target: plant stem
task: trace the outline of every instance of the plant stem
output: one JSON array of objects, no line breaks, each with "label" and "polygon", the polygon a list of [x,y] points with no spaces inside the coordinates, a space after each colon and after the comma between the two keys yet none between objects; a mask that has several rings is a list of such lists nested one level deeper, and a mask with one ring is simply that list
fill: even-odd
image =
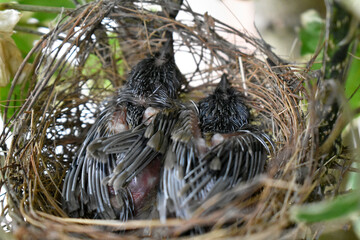
[{"label": "plant stem", "polygon": [[[45,33],[37,31],[31,28],[20,26],[15,26],[14,29],[16,31],[32,34],[40,36],[44,36],[45,34]],[[60,36],[57,36],[57,40],[58,39],[63,41],[65,38]]]},{"label": "plant stem", "polygon": [[15,26],[14,29],[16,31],[27,33],[28,33],[41,36],[45,34],[44,33],[34,30],[34,29],[21,26]]},{"label": "plant stem", "polygon": [[[320,145],[319,151],[320,155],[323,154],[327,153],[329,150],[333,145],[333,144],[338,137],[346,126],[352,119],[353,118],[349,118],[347,114],[342,113],[338,118],[335,123],[333,128],[330,134],[321,147]],[[354,114],[356,115],[360,113],[360,108],[358,108],[354,110]]]},{"label": "plant stem", "polygon": [[11,9],[22,11],[38,12],[57,13],[65,12],[72,11],[75,9],[60,7],[52,7],[42,6],[32,5],[28,5],[13,3],[1,3],[0,6],[0,10]]}]

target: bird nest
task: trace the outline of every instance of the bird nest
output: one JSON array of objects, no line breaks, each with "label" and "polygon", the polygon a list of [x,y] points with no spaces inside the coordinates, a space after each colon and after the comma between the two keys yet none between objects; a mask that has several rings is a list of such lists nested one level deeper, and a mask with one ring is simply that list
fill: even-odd
[{"label": "bird nest", "polygon": [[[327,107],[337,98],[324,102],[324,95],[331,89],[325,81],[312,81],[318,76],[307,68],[287,65],[271,51],[270,47],[261,39],[233,28],[210,16],[194,13],[186,3],[180,8],[190,16],[191,20],[175,20],[154,10],[147,10],[133,1],[108,1],[104,0],[91,3],[66,13],[53,29],[38,42],[29,55],[35,56],[30,82],[30,91],[23,105],[6,123],[6,127],[1,137],[1,146],[5,146],[5,141],[11,136],[11,142],[6,149],[1,170],[2,185],[6,191],[6,197],[2,201],[3,208],[2,219],[3,227],[19,238],[42,239],[90,238],[95,239],[158,237],[177,237],[191,234],[191,229],[202,226],[204,230],[196,236],[208,239],[241,236],[262,238],[295,237],[304,232],[302,226],[294,223],[289,216],[290,206],[323,199],[327,196],[338,192],[340,181],[350,163],[340,158],[340,152],[332,145],[323,145],[330,133],[319,129],[330,124],[326,116]],[[246,103],[251,110],[251,123],[256,125],[268,134],[274,142],[275,150],[268,158],[265,173],[249,182],[240,184],[225,193],[213,197],[191,219],[141,220],[119,221],[69,218],[63,210],[61,202],[61,191],[66,173],[105,99],[117,93],[117,89],[122,86],[130,69],[140,60],[156,51],[164,41],[164,30],[173,32],[175,56],[186,54],[191,57],[184,61],[192,62],[194,68],[188,72],[181,71],[189,83],[183,86],[181,97],[184,102],[191,100],[195,102],[204,97],[211,91],[222,74],[227,73],[233,85],[244,94]],[[226,39],[237,39],[240,44],[231,42]],[[338,170],[332,171],[335,162]],[[176,61],[181,66],[181,57]],[[24,71],[20,68],[18,76]],[[210,208],[214,211],[204,211]]]}]

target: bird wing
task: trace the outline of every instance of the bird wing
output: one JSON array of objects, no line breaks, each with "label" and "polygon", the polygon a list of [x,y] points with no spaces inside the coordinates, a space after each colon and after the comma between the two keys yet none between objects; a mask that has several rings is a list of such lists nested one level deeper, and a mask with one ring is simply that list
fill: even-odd
[{"label": "bird wing", "polygon": [[161,185],[161,193],[158,200],[158,206],[161,220],[164,221],[168,211],[177,215],[186,219],[188,215],[187,210],[188,209],[180,207],[185,198],[181,191],[187,183],[183,176],[189,174],[194,169],[199,168],[198,164],[198,150],[196,142],[196,138],[201,134],[198,125],[198,119],[196,109],[192,108],[181,111],[177,122],[171,134],[171,146],[169,147],[165,157],[165,161]]},{"label": "bird wing", "polygon": [[110,155],[123,153],[123,157],[117,160],[116,165],[111,174],[104,180],[108,185],[113,187],[115,191],[122,188],[127,184],[147,166],[151,162],[158,156],[165,153],[168,145],[170,133],[175,123],[178,110],[172,109],[165,109],[156,114],[156,115],[149,125],[142,124],[134,129],[103,138],[99,141],[93,142],[98,145],[97,151],[102,152],[100,155]]},{"label": "bird wing", "polygon": [[[222,135],[224,136],[223,141],[217,145],[208,149],[205,154],[201,152],[201,147],[196,139],[192,138],[188,141],[181,141],[187,138],[182,137],[178,138],[181,134],[174,131],[172,148],[171,149],[172,153],[168,153],[165,163],[165,169],[162,184],[164,195],[158,205],[164,207],[170,211],[183,218],[190,218],[195,210],[205,201],[214,195],[239,183],[239,182],[248,181],[263,171],[267,156],[271,152],[268,145],[272,142],[267,135],[252,128],[245,128],[235,133]],[[194,134],[194,122],[187,121],[188,127],[181,127],[184,129],[191,129]]]},{"label": "bird wing", "polygon": [[[271,152],[268,144],[270,140],[266,134],[255,130],[256,129],[243,129],[229,136],[225,135],[224,141],[211,149],[206,155],[199,160],[200,164],[205,166],[202,171],[196,172],[191,172],[183,177],[190,184],[187,201],[194,199],[200,199],[209,198],[221,191],[241,182],[249,181],[257,175],[263,172],[267,156]],[[198,189],[203,191],[196,196],[196,190]]]},{"label": "bird wing", "polygon": [[94,156],[88,155],[87,150],[90,143],[95,139],[111,135],[113,133],[109,128],[109,123],[112,121],[113,115],[116,111],[115,106],[111,101],[104,110],[99,115],[96,121],[90,129],[73,162],[65,178],[63,188],[63,206],[70,216],[78,217],[81,216],[90,216],[88,215],[95,211],[99,214],[107,216],[109,218],[114,218],[115,214],[111,206],[106,186],[102,185],[101,181],[104,176],[108,175],[115,164],[115,158],[110,158],[105,161],[98,161]]}]

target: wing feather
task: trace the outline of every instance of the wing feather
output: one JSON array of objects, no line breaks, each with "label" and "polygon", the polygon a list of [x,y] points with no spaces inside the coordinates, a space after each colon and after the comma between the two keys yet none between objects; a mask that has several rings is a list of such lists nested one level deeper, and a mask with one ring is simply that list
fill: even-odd
[{"label": "wing feather", "polygon": [[[270,139],[267,135],[258,131],[253,127],[246,126],[235,133],[229,134],[224,134],[224,140],[219,144],[209,148],[205,154],[200,154],[201,147],[196,139],[197,130],[194,121],[197,125],[196,112],[187,109],[186,113],[179,114],[181,117],[172,134],[172,145],[170,149],[175,155],[175,159],[171,159],[171,164],[164,169],[164,176],[161,187],[165,197],[160,199],[165,202],[160,203],[168,207],[167,210],[175,213],[178,217],[187,218],[191,217],[195,210],[208,199],[216,194],[228,189],[241,182],[250,180],[263,172],[266,160],[272,146]],[[176,169],[184,173],[182,177],[175,173]],[[174,156],[173,154],[167,154],[167,156]],[[188,134],[193,137],[187,138]]]},{"label": "wing feather", "polygon": [[115,99],[112,99],[102,111],[93,125],[88,132],[87,136],[79,150],[65,178],[63,189],[63,201],[64,209],[71,217],[95,217],[98,215],[114,216],[114,212],[109,203],[110,199],[105,187],[101,183],[103,178],[108,175],[110,170],[113,169],[114,159],[111,158],[104,162],[90,154],[88,154],[88,146],[96,139],[102,138],[113,134],[112,130],[109,127],[109,123],[112,121],[113,115],[118,110],[114,103]]}]

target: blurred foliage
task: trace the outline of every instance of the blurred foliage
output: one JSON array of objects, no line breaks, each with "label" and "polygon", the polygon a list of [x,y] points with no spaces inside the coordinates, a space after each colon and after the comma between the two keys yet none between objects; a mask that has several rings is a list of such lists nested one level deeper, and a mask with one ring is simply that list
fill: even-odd
[{"label": "blurred foliage", "polygon": [[[323,42],[324,36],[324,31],[325,25],[324,21],[320,16],[315,10],[309,10],[301,15],[301,27],[299,31],[299,37],[301,44],[300,52],[301,56],[308,56],[312,57],[321,46],[319,45]],[[323,53],[322,49],[311,68],[313,70],[317,70],[321,68],[321,61]]]},{"label": "blurred foliage", "polygon": [[[341,19],[337,25],[333,25],[337,30],[330,28],[329,47],[328,51],[328,56],[335,56],[327,66],[326,74],[331,67],[338,72],[345,71],[348,66],[349,70],[343,83],[345,96],[348,100],[349,106],[354,110],[360,108],[360,83],[359,79],[360,75],[360,48],[358,44],[357,37],[354,37],[352,41],[348,41],[344,44],[345,36],[348,37],[353,23],[349,19],[351,15],[335,7],[334,16],[335,21]],[[360,238],[360,221],[358,217],[360,210],[360,192],[358,191],[359,181],[359,173],[355,172],[351,174],[347,183],[348,187],[345,190],[350,192],[332,199],[302,206],[294,206],[289,216],[296,222],[304,222],[309,224],[317,222],[327,222],[331,220],[340,221],[340,219],[350,222],[352,219],[352,230],[356,233],[358,238]],[[324,20],[320,21],[315,15],[307,15],[308,19],[302,19],[302,26],[299,32],[299,37],[302,43],[301,52],[302,56],[308,55],[313,56],[318,50],[323,47],[325,27]],[[320,69],[322,66],[323,51],[321,51],[311,69]],[[354,137],[352,140],[355,148],[349,159],[357,160],[359,153],[359,147],[355,145],[358,140]],[[354,57],[348,62],[349,66],[337,65],[350,55]],[[337,50],[341,50],[341,48],[346,49],[341,55],[337,55]],[[332,74],[327,74],[326,79],[334,78]],[[356,161],[351,167],[358,168]],[[358,20],[355,26],[359,32]],[[340,24],[348,24],[343,26]],[[353,128],[350,132],[357,128]]]},{"label": "blurred foliage", "polygon": [[[301,42],[301,47],[300,52],[303,57],[308,55],[313,56],[320,47],[321,49],[324,38],[324,30],[325,26],[324,19],[321,19],[319,14],[313,11],[315,10],[311,10],[302,15],[302,25],[299,32],[299,38]],[[360,74],[360,47],[358,46],[355,53],[351,63],[347,78],[345,82],[345,96],[349,99],[349,103],[353,110],[360,107],[360,90],[359,92],[360,84],[359,78]],[[312,66],[312,70],[317,70],[321,68],[322,64],[321,59],[322,61],[323,51],[320,51],[319,55]],[[341,37],[338,41],[342,41]]]},{"label": "blurred foliage", "polygon": [[327,221],[339,218],[348,216],[360,210],[360,201],[359,203],[360,196],[358,192],[353,192],[346,195],[340,196],[332,200],[328,201],[324,201],[317,203],[308,204],[307,206],[296,207],[292,208],[291,214],[291,218],[296,221],[312,223],[314,222]]},{"label": "blurred foliage", "polygon": [[[15,112],[24,102],[28,92],[29,86],[29,82],[25,82],[24,84],[15,86],[13,93],[10,99],[10,103],[8,105],[8,114],[7,112],[8,117],[11,117]],[[11,81],[7,86],[3,87],[0,88],[0,103],[1,111],[3,114],[4,108],[8,98],[8,94],[11,87]]]},{"label": "blurred foliage", "polygon": [[[300,222],[312,222],[325,221],[341,217],[345,217],[360,211],[360,198],[359,193],[355,192],[337,198],[331,201],[326,201],[299,208],[294,208],[291,214],[292,220]],[[321,45],[324,37],[324,20],[319,21],[319,16],[309,14],[309,18],[304,20],[299,32],[299,37],[302,43],[301,50],[301,55],[314,55]],[[360,74],[360,48],[358,47],[352,62],[347,79],[345,83],[345,93],[348,98],[351,108],[360,108],[360,91],[358,91],[360,84],[359,78]],[[54,13],[40,12],[23,12],[23,17],[17,26],[37,31],[41,28],[50,28],[59,14]],[[20,50],[24,58],[40,37],[40,35],[18,31],[11,36]],[[14,90],[9,107],[8,118],[12,115],[18,107],[22,105],[23,101],[27,94],[29,86],[28,82],[21,85],[17,85]],[[19,4],[57,7],[76,8],[73,0],[18,0]],[[101,64],[98,58],[94,55],[90,55],[90,58],[87,64],[91,66],[90,70],[84,70],[89,77],[99,71]],[[6,87],[0,88],[0,104],[2,113],[12,83],[9,83]],[[318,59],[312,67],[314,69],[320,69],[322,53],[320,53]],[[10,2],[7,0],[0,0],[0,4]],[[117,44],[117,41],[110,41],[110,44]],[[32,62],[34,59],[30,57],[29,61]],[[121,59],[117,55],[115,59]]]},{"label": "blurred foliage", "polygon": [[301,18],[302,22],[302,26],[300,29],[299,33],[299,37],[301,42],[301,46],[300,53],[303,56],[307,54],[314,54],[322,41],[321,37],[323,37],[324,29],[325,25],[324,24],[324,20],[320,18],[319,14],[313,10],[310,10],[302,14]]},{"label": "blurred foliage", "polygon": [[355,109],[360,107],[360,89],[359,91],[360,85],[360,80],[359,82],[360,74],[360,47],[358,46],[356,51],[355,56],[352,61],[351,67],[349,71],[348,77],[345,84],[345,94],[348,99],[349,97],[349,103],[352,108]]},{"label": "blurred foliage", "polygon": [[[55,25],[58,14],[56,13],[49,13],[39,8],[39,12],[34,12],[22,11],[22,18],[18,23],[14,33],[11,37],[15,42],[21,53],[24,59],[33,47],[37,40],[39,40],[42,34],[46,33],[51,27]],[[9,119],[22,104],[28,93],[29,89],[29,83],[27,82],[15,86],[9,103],[7,109],[7,119]],[[54,1],[44,0],[19,0],[11,2],[23,5],[29,5],[45,7],[58,7],[60,13],[62,8],[75,8],[75,3],[71,0],[58,0]],[[3,114],[8,100],[8,96],[12,83],[12,78],[10,82],[7,86],[0,88],[0,105],[1,113]],[[34,56],[32,56],[27,60],[31,64],[34,60]],[[6,0],[0,0],[0,3],[10,3]]]},{"label": "blurred foliage", "polygon": [[[75,8],[75,3],[71,0],[55,0],[57,1],[51,0],[18,0],[20,1],[16,1],[20,4],[32,5],[41,6],[58,7],[71,8]],[[41,23],[45,25],[52,21],[57,17],[56,13],[36,12],[32,14],[32,18],[36,19]]]},{"label": "blurred foliage", "polygon": [[[12,35],[12,36],[17,46],[22,54],[23,58],[27,57],[26,56],[32,48],[35,42],[35,40],[36,42],[39,38],[40,37],[33,34],[30,34],[21,32],[17,32]],[[31,62],[33,62],[34,58],[33,56],[28,60]]]}]

